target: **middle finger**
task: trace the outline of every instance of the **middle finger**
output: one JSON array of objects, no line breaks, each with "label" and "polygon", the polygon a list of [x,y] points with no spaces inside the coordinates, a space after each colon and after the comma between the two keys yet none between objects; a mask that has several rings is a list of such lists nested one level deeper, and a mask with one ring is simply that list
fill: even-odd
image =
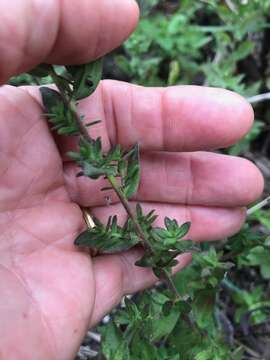
[{"label": "middle finger", "polygon": [[[223,207],[239,207],[246,206],[257,199],[260,195],[263,189],[263,177],[257,168],[249,161],[245,159],[230,156],[207,152],[179,153],[151,152],[149,153],[143,153],[141,159],[141,182],[137,193],[134,197],[133,200],[193,205]],[[106,204],[106,197],[109,197],[112,203],[118,202],[117,196],[111,191],[101,192],[101,188],[109,185],[104,179],[97,180],[93,180],[83,177],[75,177],[78,169],[73,163],[69,162],[64,164],[64,171],[68,190],[73,201],[83,206],[98,206]]]}]

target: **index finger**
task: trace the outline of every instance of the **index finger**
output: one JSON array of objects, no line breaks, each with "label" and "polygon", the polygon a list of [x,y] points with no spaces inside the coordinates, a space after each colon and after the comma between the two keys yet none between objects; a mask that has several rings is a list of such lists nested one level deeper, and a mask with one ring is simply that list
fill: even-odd
[{"label": "index finger", "polygon": [[105,54],[122,43],[135,28],[138,18],[138,7],[135,0],[78,0],[74,1],[66,0],[11,0],[0,0],[1,19],[0,26],[0,85],[12,76],[28,70],[41,63],[70,64],[86,63]]}]

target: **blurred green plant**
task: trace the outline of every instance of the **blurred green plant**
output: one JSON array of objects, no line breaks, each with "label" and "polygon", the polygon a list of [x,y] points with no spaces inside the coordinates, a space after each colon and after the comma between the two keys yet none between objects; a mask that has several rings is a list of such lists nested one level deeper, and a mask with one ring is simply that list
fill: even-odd
[{"label": "blurred green plant", "polygon": [[[136,31],[124,45],[125,55],[116,55],[116,62],[120,67],[134,82],[146,85],[166,85],[199,83],[231,89],[245,96],[250,96],[257,93],[261,84],[260,80],[250,82],[239,70],[238,66],[240,62],[258,51],[253,36],[269,26],[266,17],[267,13],[270,9],[270,1],[230,1],[228,6],[227,2],[217,0],[203,1],[188,0],[180,1],[178,6],[173,13],[164,15],[162,11],[151,11],[158,1],[139,1],[139,2],[147,15],[142,18]],[[165,2],[160,0],[160,4]]]}]

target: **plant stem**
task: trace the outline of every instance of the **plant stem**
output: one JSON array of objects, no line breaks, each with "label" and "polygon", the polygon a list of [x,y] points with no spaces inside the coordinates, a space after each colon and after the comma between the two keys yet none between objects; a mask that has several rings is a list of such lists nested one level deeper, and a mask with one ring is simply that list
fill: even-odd
[{"label": "plant stem", "polygon": [[73,115],[79,129],[81,135],[86,141],[91,142],[92,140],[86,128],[83,124],[76,110],[76,105],[73,100],[72,102],[71,100],[66,98],[65,94],[65,90],[63,86],[62,85],[61,81],[59,81],[59,77],[57,73],[55,72],[53,66],[50,74],[58,89],[66,106],[72,114]]},{"label": "plant stem", "polygon": [[248,216],[252,215],[252,214],[268,205],[269,205],[270,201],[270,196],[269,196],[254,206],[250,208],[247,210],[247,214]]},{"label": "plant stem", "polygon": [[[141,241],[145,249],[152,255],[154,255],[154,251],[150,243],[146,237],[141,227],[132,211],[129,203],[119,186],[115,177],[113,176],[107,176],[108,180],[116,193],[120,201],[125,209],[135,228],[135,230]],[[61,82],[58,81],[58,76],[52,68],[51,75],[56,84],[65,103],[69,110],[73,115],[77,125],[79,129],[80,134],[84,139],[86,141],[90,143],[92,142],[92,139],[88,132],[86,127],[83,124],[76,110],[76,104],[72,101],[66,98],[65,90],[62,86]],[[174,296],[174,302],[179,301],[180,297],[171,277],[164,269],[160,269],[161,275],[161,279],[167,286],[170,290]]]},{"label": "plant stem", "polygon": [[139,236],[145,248],[146,249],[153,254],[153,250],[151,245],[147,239],[146,238],[140,225],[137,221],[136,218],[131,209],[128,201],[125,197],[118,185],[116,179],[112,176],[108,176],[108,180],[113,188],[126,211],[128,215],[132,221],[135,228],[136,232]]},{"label": "plant stem", "polygon": [[[128,215],[132,221],[135,228],[137,234],[140,238],[143,245],[146,250],[148,250],[151,255],[154,255],[154,252],[150,243],[147,239],[140,225],[137,221],[130,207],[130,205],[128,201],[125,197],[120,188],[114,176],[108,176],[108,180],[116,193],[118,196]],[[165,270],[161,269],[160,270],[162,275],[161,278],[166,284],[167,286],[173,294],[175,298],[175,302],[176,301],[180,299],[178,291],[176,288],[170,275],[167,274]]]}]

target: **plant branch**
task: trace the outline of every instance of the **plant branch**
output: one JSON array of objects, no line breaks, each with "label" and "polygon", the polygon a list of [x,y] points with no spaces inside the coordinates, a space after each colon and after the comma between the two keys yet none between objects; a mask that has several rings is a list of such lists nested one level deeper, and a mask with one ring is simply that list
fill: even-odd
[{"label": "plant branch", "polygon": [[153,254],[153,250],[151,245],[147,239],[146,238],[140,225],[137,221],[136,218],[131,209],[128,201],[125,197],[118,185],[116,179],[112,176],[108,176],[108,180],[116,193],[118,197],[125,209],[128,215],[132,221],[135,228],[136,232],[140,238],[146,250],[147,249],[148,250]]},{"label": "plant branch", "polygon": [[57,73],[55,71],[53,67],[52,68],[50,74],[55,83],[66,106],[72,114],[73,115],[79,129],[79,131],[81,135],[86,141],[91,142],[92,140],[86,128],[83,124],[76,110],[76,104],[71,100],[66,98],[65,94],[66,90],[63,86],[61,81],[59,81],[59,77]]},{"label": "plant branch", "polygon": [[270,196],[269,196],[257,204],[247,210],[247,215],[249,216],[251,215],[257,211],[258,211],[266,206],[270,204]]},{"label": "plant branch", "polygon": [[[118,185],[116,179],[112,176],[108,176],[108,179],[111,185],[118,196],[128,215],[132,221],[134,225],[137,234],[140,238],[142,243],[143,243],[144,248],[149,251],[151,255],[154,255],[154,252],[150,243],[147,239],[140,225],[137,221],[130,207],[130,205],[128,201],[125,197]],[[164,269],[161,269],[161,280],[163,280],[174,295],[175,297],[175,301],[179,300],[179,294],[177,289],[176,288],[170,275],[168,275]]]},{"label": "plant branch", "polygon": [[[141,241],[145,249],[152,255],[154,255],[154,251],[149,241],[145,235],[132,210],[128,201],[123,193],[120,188],[115,177],[113,176],[108,176],[107,178],[117,195],[119,199],[126,211],[129,217],[133,223],[135,230]],[[61,95],[66,106],[72,114],[77,125],[79,130],[80,135],[88,142],[91,143],[92,139],[88,132],[86,127],[83,124],[76,110],[76,105],[73,100],[67,99],[66,90],[53,68],[51,69],[51,75]],[[160,269],[161,276],[161,280],[164,281],[174,296],[174,302],[178,301],[180,297],[171,277],[164,269]]]},{"label": "plant branch", "polygon": [[270,92],[266,93],[265,93],[254,96],[247,98],[247,101],[251,104],[260,102],[270,100]]}]

